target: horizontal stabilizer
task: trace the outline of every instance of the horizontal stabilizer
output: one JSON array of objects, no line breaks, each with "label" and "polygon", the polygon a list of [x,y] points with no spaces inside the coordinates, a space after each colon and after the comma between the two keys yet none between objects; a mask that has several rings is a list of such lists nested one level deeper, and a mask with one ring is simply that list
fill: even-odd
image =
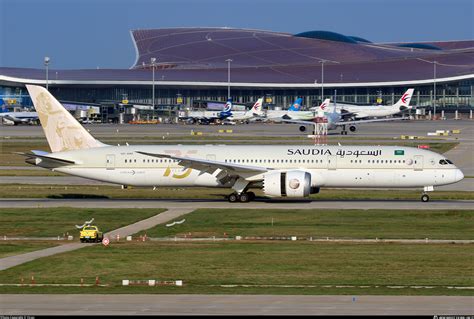
[{"label": "horizontal stabilizer", "polygon": [[[61,165],[67,165],[78,164],[74,161],[53,157],[45,155],[41,155],[37,153],[32,153],[15,152],[13,153],[19,155],[24,156],[30,158],[37,158],[48,161],[51,161]],[[49,154],[51,153],[46,153]]]}]

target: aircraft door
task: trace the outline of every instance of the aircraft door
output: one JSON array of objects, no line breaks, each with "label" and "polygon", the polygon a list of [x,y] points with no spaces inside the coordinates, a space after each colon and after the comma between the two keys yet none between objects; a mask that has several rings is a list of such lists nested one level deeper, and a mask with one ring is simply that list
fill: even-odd
[{"label": "aircraft door", "polygon": [[333,155],[329,155],[327,158],[328,164],[327,166],[329,170],[336,170],[337,168],[337,156]]},{"label": "aircraft door", "polygon": [[414,156],[414,170],[421,171],[419,170],[423,170],[423,156],[421,155],[418,155]]},{"label": "aircraft door", "polygon": [[106,156],[106,169],[111,170],[115,169],[115,155],[109,154],[107,155]]}]

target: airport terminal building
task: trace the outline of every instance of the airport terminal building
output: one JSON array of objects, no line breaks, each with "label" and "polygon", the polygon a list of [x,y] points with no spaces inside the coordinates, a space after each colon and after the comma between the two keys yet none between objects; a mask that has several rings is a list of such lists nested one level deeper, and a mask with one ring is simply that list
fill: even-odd
[{"label": "airport terminal building", "polygon": [[415,91],[411,104],[422,108],[431,109],[434,103],[441,110],[468,110],[474,108],[474,40],[413,43],[376,43],[354,36],[348,36],[326,31],[312,31],[294,34],[258,30],[223,28],[167,28],[157,29],[132,30],[131,34],[136,51],[136,61],[130,68],[118,69],[81,69],[77,70],[39,69],[0,67],[0,95],[11,101],[16,95],[22,104],[30,104],[24,84],[48,85],[51,92],[60,100],[95,104],[125,102],[129,105],[138,104],[152,104],[153,88],[155,97],[154,105],[158,108],[168,108],[205,106],[205,101],[226,101],[229,90],[234,102],[250,104],[263,95],[268,107],[286,107],[298,96],[304,97],[304,106],[309,107],[319,104],[323,94],[339,102],[362,104],[390,104],[396,102],[407,88],[414,87]]}]

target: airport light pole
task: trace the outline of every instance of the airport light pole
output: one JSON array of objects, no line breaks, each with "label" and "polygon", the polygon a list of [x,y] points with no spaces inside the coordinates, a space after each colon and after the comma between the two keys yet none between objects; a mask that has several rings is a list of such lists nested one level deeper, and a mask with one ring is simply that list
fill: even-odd
[{"label": "airport light pole", "polygon": [[228,99],[230,99],[230,63],[234,60],[230,59],[227,59],[226,61],[228,64]]},{"label": "airport light pole", "polygon": [[152,67],[152,120],[154,119],[155,113],[155,74],[156,57],[151,57],[150,60]]},{"label": "airport light pole", "polygon": [[436,114],[436,69],[437,61],[433,61],[433,66],[434,68],[433,73],[434,71],[433,78],[433,113],[433,118],[435,118]]},{"label": "airport light pole", "polygon": [[50,62],[50,58],[46,56],[45,58],[44,56],[44,64],[46,68],[46,88],[49,92],[49,78],[48,80],[49,74],[49,69],[48,67]]},{"label": "airport light pole", "polygon": [[321,104],[324,100],[324,64],[326,61],[327,60],[322,60],[318,62],[320,62],[322,67],[321,68]]},{"label": "airport light pole", "polygon": [[318,81],[316,78],[314,82],[315,88],[315,93],[317,89],[317,85]]}]

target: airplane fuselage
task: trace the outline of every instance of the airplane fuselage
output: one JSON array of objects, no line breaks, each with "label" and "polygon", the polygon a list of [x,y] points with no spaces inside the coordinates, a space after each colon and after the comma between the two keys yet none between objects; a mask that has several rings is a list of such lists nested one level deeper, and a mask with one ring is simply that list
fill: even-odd
[{"label": "airplane fuselage", "polygon": [[400,109],[392,105],[388,106],[383,105],[375,106],[371,106],[343,105],[339,105],[338,103],[337,108],[339,110],[343,109],[347,111],[355,114],[354,118],[357,118],[382,117],[394,115],[400,113]]},{"label": "airplane fuselage", "polygon": [[[253,146],[243,145],[163,145],[156,146],[147,145],[109,146],[82,150],[54,153],[55,157],[76,162],[75,164],[57,167],[52,170],[72,175],[100,181],[124,185],[143,186],[185,186],[230,187],[221,183],[216,176],[219,170],[211,174],[178,165],[178,161],[165,158],[159,158],[137,153],[138,151],[159,154],[166,154],[241,165],[267,168],[271,171],[289,171],[296,170],[311,173],[311,187],[383,187],[392,188],[437,186],[454,183],[463,178],[462,172],[451,164],[441,164],[444,160],[444,156],[428,150],[408,147],[388,146],[315,146],[305,145],[291,146],[257,145]],[[264,173],[247,176],[247,180],[258,182],[265,178]],[[43,166],[41,159],[36,159],[36,165]]]}]

